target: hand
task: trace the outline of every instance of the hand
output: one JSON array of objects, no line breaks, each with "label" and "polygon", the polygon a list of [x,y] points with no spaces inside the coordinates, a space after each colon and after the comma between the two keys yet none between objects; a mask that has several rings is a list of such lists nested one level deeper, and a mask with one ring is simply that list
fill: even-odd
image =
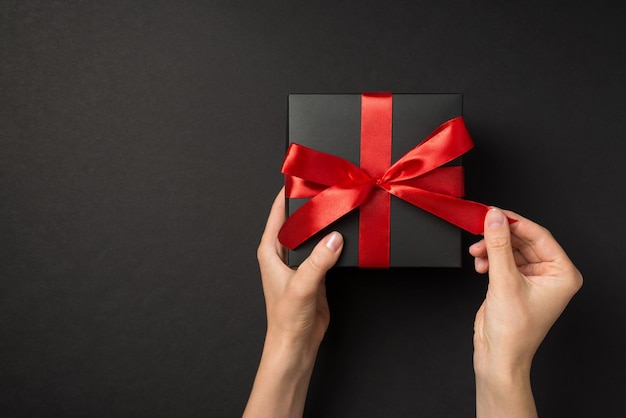
[{"label": "hand", "polygon": [[[477,313],[474,326],[474,363],[477,387],[477,416],[496,416],[519,417],[537,416],[530,386],[530,369],[533,357],[547,333],[582,284],[582,276],[548,230],[514,213],[493,208],[488,213],[485,220],[484,239],[470,247],[470,252],[475,258],[475,270],[480,273],[489,272],[489,286],[485,300]],[[509,225],[505,215],[518,221]]]},{"label": "hand", "polygon": [[321,241],[297,270],[289,268],[285,263],[285,249],[278,241],[277,235],[285,219],[284,190],[281,190],[274,203],[258,251],[258,256],[266,304],[268,325],[267,337],[298,347],[310,352],[316,351],[327,329],[330,318],[325,289],[325,274],[336,262],[341,252],[343,244],[342,236],[337,232],[331,233]]},{"label": "hand", "polygon": [[343,246],[343,237],[336,231],[323,238],[296,271],[285,264],[285,249],[278,241],[278,233],[285,220],[284,188],[275,199],[257,252],[266,304],[267,322],[267,332],[261,362],[244,416],[293,417],[302,415],[308,385],[319,346],[328,327],[330,316],[326,297],[325,282],[326,272],[337,262]]}]

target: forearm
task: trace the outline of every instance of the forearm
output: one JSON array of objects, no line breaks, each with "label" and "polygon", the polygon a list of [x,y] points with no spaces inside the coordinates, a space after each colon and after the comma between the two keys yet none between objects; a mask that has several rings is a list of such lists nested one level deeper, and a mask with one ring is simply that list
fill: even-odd
[{"label": "forearm", "polygon": [[530,375],[530,368],[523,367],[512,370],[502,370],[494,372],[476,371],[476,418],[492,418],[496,417],[519,418],[537,418],[537,412],[531,388]]},{"label": "forearm", "polygon": [[308,388],[317,352],[317,347],[310,349],[267,337],[261,360],[249,400],[243,415],[244,418],[260,418],[264,417],[279,418],[293,418],[302,416]]}]

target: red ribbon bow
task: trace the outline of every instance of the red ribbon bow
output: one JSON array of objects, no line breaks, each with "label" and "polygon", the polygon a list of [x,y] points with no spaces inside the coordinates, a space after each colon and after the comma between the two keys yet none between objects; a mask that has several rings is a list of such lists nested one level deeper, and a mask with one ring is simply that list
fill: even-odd
[{"label": "red ribbon bow", "polygon": [[343,216],[360,206],[359,251],[359,265],[363,267],[385,267],[389,265],[389,194],[393,195],[435,215],[473,234],[482,234],[484,218],[490,207],[479,203],[457,198],[463,195],[462,167],[440,167],[465,153],[474,146],[461,116],[442,124],[422,142],[390,166],[385,160],[391,160],[391,94],[386,94],[362,95],[361,168],[339,157],[314,150],[295,143],[290,144],[281,172],[286,174],[286,196],[291,198],[300,197],[313,197],[289,217],[279,233],[279,241],[288,248],[294,249],[315,234]]}]

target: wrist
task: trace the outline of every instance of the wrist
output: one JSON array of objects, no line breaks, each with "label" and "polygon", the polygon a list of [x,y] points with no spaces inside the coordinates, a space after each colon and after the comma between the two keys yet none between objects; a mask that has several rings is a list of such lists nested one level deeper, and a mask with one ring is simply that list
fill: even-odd
[{"label": "wrist", "polygon": [[530,372],[530,362],[522,361],[505,361],[495,358],[482,357],[479,352],[474,355],[476,387],[476,410],[478,418],[491,417],[536,417],[536,409],[531,387]]},{"label": "wrist", "polygon": [[474,369],[476,378],[486,381],[501,381],[504,383],[509,380],[517,380],[523,378],[530,377],[532,358],[525,358],[507,355],[503,355],[485,351],[474,350]]},{"label": "wrist", "polygon": [[265,418],[288,417],[302,417],[307,391],[317,352],[316,346],[313,351],[296,341],[267,333],[260,364],[249,401],[243,417]]},{"label": "wrist", "polygon": [[283,373],[291,375],[296,375],[304,373],[311,373],[315,362],[319,345],[317,344],[307,344],[307,342],[302,340],[275,334],[268,332],[264,344],[262,359],[272,363],[275,370],[279,370]]},{"label": "wrist", "polygon": [[511,392],[511,390],[518,388],[530,387],[530,369],[525,368],[504,368],[500,370],[479,371],[475,371],[475,377],[478,391],[479,388],[495,396],[500,395],[508,396]]},{"label": "wrist", "polygon": [[479,418],[496,417],[521,418],[537,418],[537,413],[531,386],[530,378],[530,374],[525,371],[518,371],[511,373],[500,373],[488,376],[484,376],[476,375],[476,416]]}]

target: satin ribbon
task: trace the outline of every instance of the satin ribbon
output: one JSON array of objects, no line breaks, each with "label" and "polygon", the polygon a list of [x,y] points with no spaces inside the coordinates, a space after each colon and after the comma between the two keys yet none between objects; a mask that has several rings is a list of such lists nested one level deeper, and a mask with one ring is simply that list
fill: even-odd
[{"label": "satin ribbon", "polygon": [[363,94],[362,99],[361,168],[337,156],[317,151],[295,143],[291,143],[281,170],[286,176],[286,198],[308,197],[312,198],[289,217],[279,232],[278,239],[284,246],[293,250],[312,236],[343,216],[360,206],[359,247],[359,267],[389,267],[389,195],[394,195],[454,225],[474,234],[482,234],[484,219],[489,207],[483,204],[457,198],[463,195],[462,167],[440,167],[465,153],[474,146],[461,116],[442,124],[423,141],[390,166],[391,152],[391,106],[392,96],[388,94]]}]

